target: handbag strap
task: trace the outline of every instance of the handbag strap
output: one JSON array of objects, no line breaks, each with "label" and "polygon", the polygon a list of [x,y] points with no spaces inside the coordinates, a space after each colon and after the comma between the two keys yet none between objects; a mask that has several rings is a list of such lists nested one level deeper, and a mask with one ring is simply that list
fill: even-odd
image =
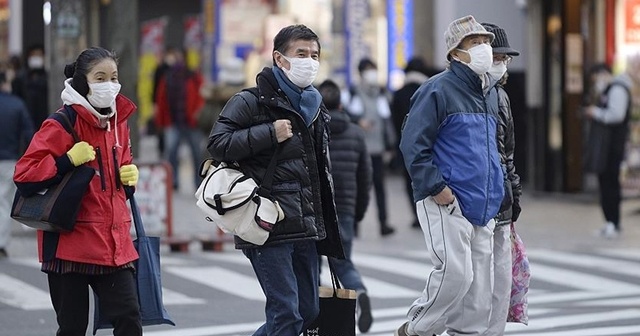
[{"label": "handbag strap", "polygon": [[282,150],[282,146],[278,145],[274,154],[270,161],[264,176],[258,192],[259,195],[265,197],[269,198],[271,194],[271,190],[273,179],[278,157],[279,157]]},{"label": "handbag strap", "polygon": [[338,278],[334,270],[334,266],[331,257],[327,256],[327,257],[329,268],[332,283],[333,291],[333,296],[337,298],[337,289],[342,289],[342,287]]},{"label": "handbag strap", "polygon": [[64,105],[64,110],[68,113],[66,113],[61,110],[56,111],[55,113],[59,115],[62,119],[62,125],[65,129],[67,132],[71,134],[73,138],[75,143],[77,143],[81,141],[79,136],[71,123],[71,122],[68,115],[66,114],[71,113],[70,109],[72,108],[68,107],[70,106]]},{"label": "handbag strap", "polygon": [[142,237],[146,237],[146,233],[144,229],[144,227],[142,223],[142,219],[137,204],[133,195],[129,198],[129,200],[131,208],[136,235],[138,238]]}]

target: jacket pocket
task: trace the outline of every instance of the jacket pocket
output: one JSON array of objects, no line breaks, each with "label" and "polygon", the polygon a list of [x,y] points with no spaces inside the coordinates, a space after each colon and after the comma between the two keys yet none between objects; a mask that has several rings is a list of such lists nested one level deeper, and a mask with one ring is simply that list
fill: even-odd
[{"label": "jacket pocket", "polygon": [[303,232],[305,231],[302,208],[302,191],[300,183],[297,181],[292,181],[275,184],[272,187],[272,196],[279,202],[284,214],[284,219],[275,225],[272,233],[277,235],[282,234]]}]

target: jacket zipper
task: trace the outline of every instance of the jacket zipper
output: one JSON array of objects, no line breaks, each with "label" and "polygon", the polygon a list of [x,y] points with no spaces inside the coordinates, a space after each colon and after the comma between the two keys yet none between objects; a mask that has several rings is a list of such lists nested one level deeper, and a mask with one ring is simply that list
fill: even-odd
[{"label": "jacket zipper", "polygon": [[487,104],[486,97],[483,97],[485,108],[485,123],[486,127],[487,161],[487,178],[485,188],[485,202],[484,211],[483,215],[482,222],[485,223],[488,209],[489,197],[489,189],[491,173],[490,150],[489,127],[489,113]]},{"label": "jacket zipper", "polygon": [[116,146],[112,146],[112,152],[114,160],[114,173],[116,188],[118,190],[120,190],[121,184],[120,176],[119,171],[119,165],[117,157],[117,151]]},{"label": "jacket zipper", "polygon": [[99,170],[101,185],[102,191],[106,191],[106,183],[104,175],[104,168],[102,159],[102,155],[100,147],[96,147],[96,153],[98,161]]}]

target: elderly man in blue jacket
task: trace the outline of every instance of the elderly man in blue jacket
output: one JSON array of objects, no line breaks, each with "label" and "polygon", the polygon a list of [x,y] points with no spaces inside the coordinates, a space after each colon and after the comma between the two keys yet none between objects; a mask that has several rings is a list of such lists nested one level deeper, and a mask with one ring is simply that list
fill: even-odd
[{"label": "elderly man in blue jacket", "polygon": [[433,77],[421,86],[411,99],[411,107],[402,134],[400,146],[412,182],[419,221],[429,248],[430,258],[434,266],[428,274],[423,294],[411,306],[407,315],[409,320],[396,331],[395,335],[433,335],[447,331],[449,335],[483,335],[488,327],[492,298],[491,277],[492,237],[494,221],[504,195],[503,176],[496,141],[498,110],[496,90],[491,90],[496,81],[486,74],[493,62],[491,45],[494,35],[486,31],[471,15],[452,21],[445,33],[449,66],[445,71]]}]

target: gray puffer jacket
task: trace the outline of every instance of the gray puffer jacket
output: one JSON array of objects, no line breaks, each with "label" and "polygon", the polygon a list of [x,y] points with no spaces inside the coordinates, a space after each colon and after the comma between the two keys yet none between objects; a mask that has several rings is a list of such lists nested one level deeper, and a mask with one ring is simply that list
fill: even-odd
[{"label": "gray puffer jacket", "polygon": [[[280,243],[311,239],[318,241],[318,254],[343,258],[343,252],[338,229],[337,218],[333,196],[333,184],[331,176],[327,149],[329,140],[328,123],[329,117],[325,107],[321,105],[311,126],[307,127],[301,116],[290,104],[285,94],[280,88],[271,68],[265,68],[257,77],[257,87],[243,91],[235,95],[227,102],[209,136],[208,150],[214,160],[225,162],[237,162],[244,173],[254,179],[258,184],[262,181],[269,163],[279,145],[281,148],[273,178],[271,195],[280,203],[286,218],[276,224],[264,246]],[[293,137],[278,145],[273,122],[280,119],[287,119],[291,121]],[[235,236],[236,248],[258,247]]]}]

